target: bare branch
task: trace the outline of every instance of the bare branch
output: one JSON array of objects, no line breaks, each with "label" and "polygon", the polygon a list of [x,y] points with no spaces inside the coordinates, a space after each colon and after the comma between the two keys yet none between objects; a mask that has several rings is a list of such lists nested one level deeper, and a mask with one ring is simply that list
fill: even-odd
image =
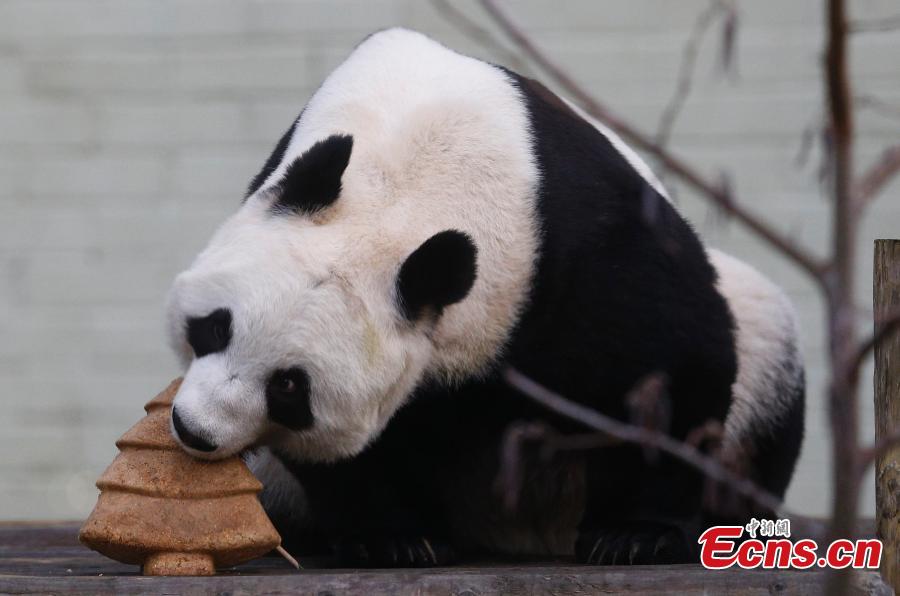
[{"label": "bare branch", "polygon": [[704,424],[692,430],[686,437],[684,442],[698,449],[707,441],[713,441],[717,443],[721,442],[724,435],[724,426],[718,420],[706,420]]},{"label": "bare branch", "polygon": [[855,103],[858,108],[866,108],[872,112],[888,118],[896,119],[900,119],[900,106],[894,105],[872,95],[857,95],[854,99]]},{"label": "bare branch", "polygon": [[663,167],[674,174],[703,197],[721,207],[732,216],[790,259],[819,283],[823,283],[827,264],[803,248],[795,244],[793,240],[777,231],[772,225],[736,202],[732,195],[671,154],[650,138],[617,116],[590,94],[565,71],[544,54],[493,0],[481,0],[481,4],[494,20],[522,51],[563,88],[579,104],[593,117],[597,119],[640,149],[655,157]]},{"label": "bare branch", "polygon": [[662,373],[653,373],[644,378],[632,388],[625,400],[626,406],[629,414],[630,422],[640,427],[660,432],[665,432],[669,430],[671,419],[671,405],[667,399],[665,394],[668,378]]},{"label": "bare branch", "polygon": [[572,435],[563,435],[540,423],[520,422],[510,426],[505,433],[501,448],[501,464],[495,486],[503,501],[504,507],[513,513],[518,507],[520,493],[524,485],[525,468],[525,459],[523,452],[526,443],[540,442],[540,457],[547,460],[559,452],[591,450],[621,444],[619,440],[604,433],[592,433]]},{"label": "bare branch", "polygon": [[880,457],[886,454],[894,448],[900,445],[900,426],[891,432],[877,439],[871,446],[861,449],[859,456],[859,474],[864,473],[871,464]]},{"label": "bare branch", "polygon": [[547,436],[549,430],[544,425],[535,423],[521,423],[510,426],[505,435],[501,447],[501,464],[495,487],[503,499],[504,507],[510,511],[514,511],[518,508],[519,495],[524,482],[524,476],[522,450],[526,442],[540,440]]},{"label": "bare branch", "polygon": [[722,71],[734,73],[736,70],[734,65],[737,51],[738,14],[734,0],[723,0],[723,5],[725,9],[725,17],[722,29],[720,64]]},{"label": "bare branch", "polygon": [[900,146],[895,146],[885,150],[878,161],[857,179],[852,192],[855,210],[859,212],[867,206],[878,194],[900,171]]},{"label": "bare branch", "polygon": [[524,61],[520,59],[519,55],[511,51],[497,40],[491,33],[481,26],[448,0],[432,0],[432,4],[445,20],[471,40],[501,58],[503,62],[513,69],[521,73],[528,73],[530,69]]},{"label": "bare branch", "polygon": [[716,17],[725,11],[733,11],[733,8],[721,0],[713,0],[707,8],[699,14],[689,37],[683,49],[677,84],[661,115],[656,134],[656,143],[661,147],[665,147],[668,143],[676,120],[685,104],[693,83],[693,79],[700,43],[706,32],[714,22]]},{"label": "bare branch", "polygon": [[[847,17],[845,0],[827,0],[827,42],[825,56],[825,76],[831,146],[833,217],[832,245],[833,259],[832,278],[827,286],[830,345],[830,359],[832,379],[829,396],[829,414],[832,442],[834,500],[829,528],[830,540],[852,535],[855,530],[859,496],[858,453],[858,384],[856,375],[843,366],[854,352],[856,329],[854,322],[854,275],[858,220],[853,193],[853,160],[854,124],[847,44]],[[838,570],[831,572],[826,593],[835,596],[849,592],[850,572]]]},{"label": "bare branch", "polygon": [[877,20],[858,21],[854,22],[849,25],[849,33],[855,33],[880,32],[886,32],[900,30],[900,15],[897,15]]},{"label": "bare branch", "polygon": [[895,310],[882,317],[876,321],[874,334],[862,342],[857,350],[856,354],[849,364],[851,374],[858,370],[870,353],[880,344],[889,339],[900,330],[900,310]]},{"label": "bare branch", "polygon": [[666,453],[693,467],[711,479],[727,485],[740,494],[769,510],[778,512],[783,510],[780,499],[761,488],[751,481],[732,472],[714,458],[702,453],[692,446],[659,432],[626,423],[604,415],[597,411],[572,401],[542,386],[513,368],[507,368],[502,373],[505,381],[523,394],[552,411],[618,440],[656,449]]}]

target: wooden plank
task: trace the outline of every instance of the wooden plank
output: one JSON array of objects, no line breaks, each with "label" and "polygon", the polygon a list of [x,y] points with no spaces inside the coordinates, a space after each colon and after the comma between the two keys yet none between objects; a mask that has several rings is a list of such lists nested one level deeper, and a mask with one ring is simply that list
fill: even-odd
[{"label": "wooden plank", "polygon": [[[712,572],[693,565],[666,567],[595,567],[587,566],[484,568],[449,568],[426,570],[355,570],[335,571],[313,570],[282,575],[223,575],[201,578],[146,577],[138,575],[43,577],[0,576],[0,592],[14,594],[50,593],[85,594],[205,593],[286,594],[306,593],[329,594],[347,593],[372,595],[417,594],[523,595],[542,594],[620,594],[646,595],[659,593],[762,595],[781,593],[816,595],[824,593],[826,574],[820,570],[802,571],[731,570]],[[879,580],[875,572],[860,573],[853,594],[878,594]]]},{"label": "wooden plank", "polygon": [[[0,524],[0,594],[60,593],[75,594],[152,594],[167,593],[294,594],[298,593],[337,594],[467,594],[472,595],[596,594],[600,593],[651,594],[661,593],[765,595],[783,592],[793,594],[821,594],[827,574],[820,570],[799,571],[745,570],[708,571],[696,565],[637,567],[605,567],[579,566],[564,562],[518,565],[492,563],[431,569],[365,570],[320,568],[327,560],[303,560],[306,569],[296,572],[278,557],[266,557],[206,578],[142,577],[137,567],[118,564],[76,543],[77,523],[44,525]],[[858,575],[854,594],[874,594],[884,587],[876,572],[865,572]]]},{"label": "wooden plank", "polygon": [[65,546],[78,546],[77,534],[81,522],[65,521],[54,521],[52,522],[0,522],[0,549],[7,548],[25,548],[29,546],[42,547]]},{"label": "wooden plank", "polygon": [[[878,536],[884,541],[881,568],[885,581],[900,593],[900,447],[896,447],[878,459],[876,466],[876,523]],[[887,435],[900,426],[900,334],[895,334],[875,347],[875,408],[876,440]],[[876,320],[882,319],[900,307],[900,240],[876,240],[874,255],[874,312]]]}]

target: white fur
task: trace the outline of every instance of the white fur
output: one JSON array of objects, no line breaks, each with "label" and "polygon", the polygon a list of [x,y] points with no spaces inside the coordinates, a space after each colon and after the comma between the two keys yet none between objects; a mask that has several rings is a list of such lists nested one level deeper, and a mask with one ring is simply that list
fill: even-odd
[{"label": "white fur", "polygon": [[283,463],[266,448],[260,448],[247,455],[245,460],[254,476],[262,483],[264,488],[259,497],[270,517],[276,514],[301,522],[307,515],[307,499],[305,491],[296,477],[287,469]]},{"label": "white fur", "polygon": [[[184,336],[184,319],[224,307],[232,310],[234,332],[228,351],[193,361],[174,403],[188,426],[220,447],[207,457],[222,457],[264,440],[309,460],[330,460],[357,454],[378,432],[426,374],[451,378],[479,371],[502,350],[530,288],[537,243],[535,204],[538,175],[531,151],[527,113],[519,94],[499,69],[451,51],[418,33],[394,28],[369,37],[326,80],[304,109],[282,162],[243,207],[223,225],[189,270],[179,276],[171,292],[169,314],[172,342],[188,364]],[[451,228],[470,234],[478,249],[478,277],[466,300],[447,308],[434,327],[427,323],[411,326],[398,316],[394,291],[396,274],[404,259],[431,235]],[[292,162],[316,142],[335,134],[351,134],[355,142],[338,201],[316,217],[272,217],[268,211],[274,187]],[[314,428],[288,434],[265,420],[264,379],[275,367],[304,366],[311,378]]]},{"label": "white fur", "polygon": [[719,276],[718,288],[728,302],[736,322],[736,344],[738,360],[738,373],[733,388],[733,401],[725,423],[725,445],[733,449],[742,449],[746,431],[769,427],[783,416],[790,406],[794,396],[784,393],[785,380],[790,384],[796,382],[801,370],[797,345],[798,329],[795,312],[789,300],[782,290],[750,266],[727,254],[711,248],[708,255]]}]

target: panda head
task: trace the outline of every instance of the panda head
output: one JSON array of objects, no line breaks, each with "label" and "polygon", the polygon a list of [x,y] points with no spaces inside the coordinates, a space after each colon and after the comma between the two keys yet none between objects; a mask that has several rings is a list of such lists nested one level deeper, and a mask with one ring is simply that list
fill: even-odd
[{"label": "panda head", "polygon": [[428,371],[434,350],[431,333],[446,308],[464,299],[475,282],[477,251],[470,235],[455,229],[393,231],[371,223],[370,214],[336,216],[328,213],[366,193],[365,176],[353,176],[353,138],[334,134],[314,144],[291,163],[269,173],[269,184],[260,184],[237,213],[225,222],[189,269],[177,277],[170,292],[167,312],[171,344],[187,369],[172,410],[172,433],[191,454],[207,458],[225,457],[257,445],[273,445],[308,461],[331,461],[357,454],[378,434]]}]

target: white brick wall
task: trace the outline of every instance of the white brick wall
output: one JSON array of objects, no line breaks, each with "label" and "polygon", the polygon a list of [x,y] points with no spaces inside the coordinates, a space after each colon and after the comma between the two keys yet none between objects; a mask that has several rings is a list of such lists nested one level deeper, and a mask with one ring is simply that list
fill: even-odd
[{"label": "white brick wall", "polygon": [[[0,4],[0,392],[0,518],[62,518],[86,515],[94,501],[93,481],[115,455],[114,440],[142,414],[141,405],[177,373],[163,335],[162,301],[172,276],[187,264],[218,224],[238,204],[246,183],[319,82],[369,31],[396,24],[418,28],[463,51],[500,61],[445,23],[429,2],[418,0],[244,0],[6,0]],[[693,93],[672,139],[677,150],[710,173],[728,169],[743,200],[816,249],[827,247],[827,205],[815,176],[817,153],[802,167],[795,162],[803,131],[820,113],[821,1],[747,0],[741,3],[738,78],[729,81],[715,75],[713,38],[705,40]],[[652,131],[676,80],[681,47],[704,0],[508,1],[519,20],[547,49],[612,106]],[[675,183],[679,203],[707,240],[751,261],[789,289],[801,312],[810,385],[809,432],[788,504],[809,513],[825,512],[828,495],[821,300],[813,287],[761,243],[734,224],[716,225],[707,206]],[[900,107],[900,34],[869,34],[853,41],[854,80],[859,90]],[[865,301],[870,295],[871,239],[900,235],[900,184],[894,184],[867,218],[861,238],[859,289]],[[900,134],[900,121],[865,111],[859,114],[861,164],[867,163]],[[858,0],[852,4],[859,17],[893,14],[893,0]],[[481,15],[472,0],[457,3],[468,14]],[[864,393],[867,427],[871,427],[870,389]],[[872,511],[871,490],[864,506]]]}]

